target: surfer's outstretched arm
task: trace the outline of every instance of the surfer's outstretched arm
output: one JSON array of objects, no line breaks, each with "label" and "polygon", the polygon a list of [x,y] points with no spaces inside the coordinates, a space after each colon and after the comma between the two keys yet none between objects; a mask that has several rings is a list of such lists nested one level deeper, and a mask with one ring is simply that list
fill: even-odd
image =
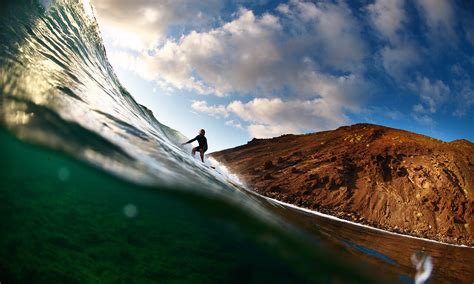
[{"label": "surfer's outstretched arm", "polygon": [[191,143],[197,140],[198,137],[196,135],[196,137],[184,143],[181,144],[184,145],[190,143]]}]

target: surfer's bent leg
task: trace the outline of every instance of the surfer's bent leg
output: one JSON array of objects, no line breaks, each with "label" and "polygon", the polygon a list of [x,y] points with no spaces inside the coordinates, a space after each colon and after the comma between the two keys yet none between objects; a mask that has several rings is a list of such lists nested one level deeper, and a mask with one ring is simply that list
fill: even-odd
[{"label": "surfer's bent leg", "polygon": [[203,163],[204,163],[204,149],[202,148],[200,148],[200,156]]},{"label": "surfer's bent leg", "polygon": [[192,155],[194,156],[196,152],[199,147],[196,147],[192,149]]}]

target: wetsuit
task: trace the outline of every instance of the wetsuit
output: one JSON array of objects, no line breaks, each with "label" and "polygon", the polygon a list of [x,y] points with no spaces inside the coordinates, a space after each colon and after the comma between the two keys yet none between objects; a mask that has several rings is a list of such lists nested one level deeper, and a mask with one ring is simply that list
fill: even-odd
[{"label": "wetsuit", "polygon": [[208,148],[207,141],[206,137],[202,135],[197,135],[196,137],[192,139],[185,143],[187,144],[193,142],[197,140],[200,146],[193,148],[197,150],[195,151],[200,151],[202,148],[204,153],[205,152],[206,152]]}]

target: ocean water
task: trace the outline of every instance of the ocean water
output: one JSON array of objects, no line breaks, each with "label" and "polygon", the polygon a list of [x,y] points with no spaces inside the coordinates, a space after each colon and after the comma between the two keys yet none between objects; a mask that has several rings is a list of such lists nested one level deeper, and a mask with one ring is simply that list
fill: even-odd
[{"label": "ocean water", "polygon": [[61,283],[176,282],[376,283],[399,282],[410,283],[414,281],[416,271],[409,258],[419,250],[431,256],[433,265],[430,281],[471,283],[474,279],[474,249],[454,246],[405,237],[356,225],[281,204],[252,193],[222,168],[215,170],[191,157],[188,150],[178,146],[186,137],[156,120],[148,109],[139,105],[120,83],[109,63],[92,10],[87,2],[69,0],[48,1],[19,0],[2,2],[0,25],[0,155],[2,162],[0,177],[0,283],[57,282]]}]

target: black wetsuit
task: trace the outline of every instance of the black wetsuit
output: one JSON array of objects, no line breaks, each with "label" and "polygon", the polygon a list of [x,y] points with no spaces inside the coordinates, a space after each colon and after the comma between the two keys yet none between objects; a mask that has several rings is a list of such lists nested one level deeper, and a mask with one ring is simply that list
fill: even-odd
[{"label": "black wetsuit", "polygon": [[202,135],[197,135],[196,137],[192,139],[185,143],[190,143],[195,141],[197,140],[199,144],[199,146],[197,147],[195,147],[196,151],[200,151],[202,148],[204,152],[206,152],[208,148],[207,141],[206,137]]}]

